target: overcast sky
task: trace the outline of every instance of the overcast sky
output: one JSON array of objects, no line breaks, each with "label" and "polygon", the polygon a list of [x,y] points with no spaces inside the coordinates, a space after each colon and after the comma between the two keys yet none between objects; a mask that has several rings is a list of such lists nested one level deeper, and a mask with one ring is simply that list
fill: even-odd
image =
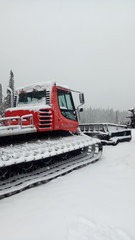
[{"label": "overcast sky", "polygon": [[126,110],[135,105],[135,1],[133,0],[45,0],[0,0],[0,82],[5,90],[8,83],[10,70],[13,71],[15,78],[15,86],[17,87],[30,84],[34,82],[40,82],[54,80],[62,84],[68,85],[73,89],[82,90],[85,94],[85,100],[87,106],[106,108],[112,108],[122,110]]}]

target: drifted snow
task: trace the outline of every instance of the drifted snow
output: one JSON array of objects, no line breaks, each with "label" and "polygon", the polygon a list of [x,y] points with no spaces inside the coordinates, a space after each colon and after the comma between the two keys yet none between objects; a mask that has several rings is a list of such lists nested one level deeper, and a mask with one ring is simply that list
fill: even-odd
[{"label": "drifted snow", "polygon": [[0,236],[2,240],[38,240],[52,240],[56,239],[61,240],[134,240],[135,238],[135,180],[135,133],[133,130],[133,138],[131,142],[118,144],[117,146],[108,146],[104,147],[104,152],[101,160],[95,163],[54,180],[47,184],[26,191],[6,199],[0,201]]}]

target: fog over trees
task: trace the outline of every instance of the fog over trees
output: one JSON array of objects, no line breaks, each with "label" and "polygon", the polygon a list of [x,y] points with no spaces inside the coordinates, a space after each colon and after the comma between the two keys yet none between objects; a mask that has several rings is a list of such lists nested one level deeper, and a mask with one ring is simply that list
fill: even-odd
[{"label": "fog over trees", "polygon": [[120,123],[125,124],[127,121],[126,116],[127,118],[127,111],[116,111],[111,108],[112,109],[105,109],[97,108],[87,107],[89,108],[85,108],[81,114],[81,123],[102,123],[106,122],[115,123]]}]

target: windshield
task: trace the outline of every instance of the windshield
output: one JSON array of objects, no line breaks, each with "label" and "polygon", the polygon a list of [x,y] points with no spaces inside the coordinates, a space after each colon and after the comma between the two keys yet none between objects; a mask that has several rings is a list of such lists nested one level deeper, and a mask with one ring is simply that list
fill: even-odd
[{"label": "windshield", "polygon": [[46,94],[46,90],[41,91],[37,91],[35,90],[31,92],[24,92],[19,94],[18,105],[24,105],[31,104],[33,105],[37,103],[44,103],[45,105]]}]

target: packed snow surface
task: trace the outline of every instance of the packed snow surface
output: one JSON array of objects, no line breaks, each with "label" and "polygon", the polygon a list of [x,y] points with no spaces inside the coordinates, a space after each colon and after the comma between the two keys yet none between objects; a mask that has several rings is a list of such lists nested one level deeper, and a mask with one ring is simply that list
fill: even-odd
[{"label": "packed snow surface", "polygon": [[135,131],[132,131],[133,135],[131,142],[121,143],[116,146],[108,146],[104,147],[104,151],[101,160],[96,163],[75,171],[65,176],[60,177],[46,184],[26,191],[6,199],[0,201],[0,238],[3,240],[55,240],[135,240]]}]

